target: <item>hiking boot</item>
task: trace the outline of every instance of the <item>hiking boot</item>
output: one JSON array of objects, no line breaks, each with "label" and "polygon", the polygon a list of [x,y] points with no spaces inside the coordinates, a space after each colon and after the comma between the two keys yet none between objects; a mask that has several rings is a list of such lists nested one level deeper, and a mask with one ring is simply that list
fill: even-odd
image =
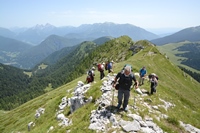
[{"label": "hiking boot", "polygon": [[119,110],[121,106],[120,104],[119,104],[115,107]]},{"label": "hiking boot", "polygon": [[128,111],[128,107],[125,107],[124,110],[126,113]]}]

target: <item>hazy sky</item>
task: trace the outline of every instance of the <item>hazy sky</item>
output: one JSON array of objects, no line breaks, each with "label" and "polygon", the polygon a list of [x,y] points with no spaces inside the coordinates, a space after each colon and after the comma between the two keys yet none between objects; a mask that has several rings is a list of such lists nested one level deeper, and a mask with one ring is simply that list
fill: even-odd
[{"label": "hazy sky", "polygon": [[82,24],[88,24],[108,22],[113,22],[119,24],[123,24],[127,23],[132,24],[139,27],[147,29],[168,28],[185,28],[192,27],[200,25],[200,0],[0,0],[0,27],[8,28],[17,26],[20,27],[31,27],[37,24],[44,24],[49,23],[57,27],[62,26],[79,26]]}]

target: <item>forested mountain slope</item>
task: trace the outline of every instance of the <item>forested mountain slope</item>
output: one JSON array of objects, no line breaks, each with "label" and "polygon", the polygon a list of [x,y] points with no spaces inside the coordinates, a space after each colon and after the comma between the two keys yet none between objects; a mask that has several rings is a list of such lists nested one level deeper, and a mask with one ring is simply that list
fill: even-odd
[{"label": "forested mountain slope", "polygon": [[158,46],[159,50],[168,57],[170,61],[171,61],[175,64],[179,66],[186,72],[189,74],[198,81],[200,82],[200,46],[200,42],[193,42],[186,41],[182,42],[176,43],[171,43],[160,46]]},{"label": "forested mountain slope", "polygon": [[22,72],[24,71],[17,68],[11,66],[5,65],[4,65],[0,63],[0,109],[4,109],[8,110],[16,107],[20,105],[20,103],[16,102],[16,99],[19,99],[19,97],[23,97],[23,99],[20,99],[22,103],[26,102],[28,98],[29,99],[30,99],[30,95],[26,93],[24,92],[26,92],[31,81],[28,76]]}]

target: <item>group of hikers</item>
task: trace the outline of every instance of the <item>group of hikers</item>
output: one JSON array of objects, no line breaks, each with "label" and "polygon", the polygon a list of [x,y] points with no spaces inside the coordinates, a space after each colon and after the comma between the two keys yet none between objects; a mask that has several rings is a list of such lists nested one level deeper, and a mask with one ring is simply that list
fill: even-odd
[{"label": "group of hikers", "polygon": [[[95,64],[95,65],[100,73],[100,80],[102,80],[105,76],[105,70],[109,71],[108,72],[108,73],[112,73],[113,71],[113,62],[114,64],[113,60],[111,61],[109,61],[105,63],[106,62],[98,63],[100,64]],[[95,75],[94,70],[95,72],[95,67],[94,66],[86,73],[88,74],[86,80],[87,83],[90,83],[94,81],[94,77]]]},{"label": "group of hikers", "polygon": [[[142,67],[139,71],[139,81],[138,81],[133,73],[132,65],[126,64],[121,71],[117,73],[113,82],[112,86],[118,90],[118,97],[117,95],[118,101],[118,105],[115,107],[119,110],[121,107],[122,106],[124,111],[128,111],[128,103],[130,95],[130,91],[132,87],[133,86],[137,89],[140,86],[144,85],[144,80],[146,79],[147,75],[147,71],[145,66]],[[100,79],[103,79],[105,75],[104,71],[108,69],[108,73],[113,73],[113,61],[111,61],[106,63],[103,62],[99,64],[96,64],[97,67],[99,72],[100,72]],[[158,84],[158,76],[154,73],[152,73],[148,75],[148,82],[150,82],[150,94],[156,93],[156,88]],[[88,71],[87,83],[93,82],[95,74],[94,75],[95,67],[93,67],[91,68],[93,69]],[[89,74],[91,70],[91,74],[89,76]],[[89,79],[88,81],[89,77],[91,77],[90,80]],[[134,81],[134,85],[133,84],[133,80]]]}]

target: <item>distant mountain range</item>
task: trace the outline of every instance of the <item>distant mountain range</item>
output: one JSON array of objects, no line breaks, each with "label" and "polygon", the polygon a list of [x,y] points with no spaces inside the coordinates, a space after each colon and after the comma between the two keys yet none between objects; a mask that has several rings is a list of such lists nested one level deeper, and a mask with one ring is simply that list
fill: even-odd
[{"label": "distant mountain range", "polygon": [[39,44],[49,36],[53,34],[60,36],[64,36],[68,38],[84,39],[90,41],[103,36],[107,36],[118,37],[123,35],[127,35],[131,37],[134,40],[138,40],[145,39],[150,40],[160,37],[142,28],[129,24],[117,24],[109,22],[105,22],[107,23],[84,24],[78,27],[67,26],[63,27],[56,27],[52,25],[47,23],[46,25],[37,25],[33,27],[25,29],[23,28],[22,30],[18,29],[12,29],[12,31],[8,29],[2,28],[0,28],[0,35],[5,37],[12,38],[25,42],[29,43],[33,45],[37,45]]},{"label": "distant mountain range", "polygon": [[[188,28],[182,30],[178,32],[168,36],[160,38],[156,35],[143,29],[130,24],[118,24],[106,22],[107,23],[84,24],[78,27],[72,27],[68,26],[64,27],[56,27],[52,25],[48,24],[44,25],[37,25],[34,27],[26,29],[13,29],[13,31],[4,28],[0,28],[0,63],[9,64],[21,68],[26,69],[30,69],[32,68],[50,55],[55,52],[57,52],[63,48],[67,47],[72,50],[74,48],[69,48],[77,45],[85,41],[92,41],[98,44],[102,44],[111,39],[124,35],[128,35],[131,39],[136,40],[151,40],[151,42],[157,45],[162,45],[166,43],[173,42],[177,42],[185,40],[196,41],[200,41],[200,26]],[[50,63],[56,62],[61,56],[55,56],[54,61],[49,58],[52,62]],[[38,45],[34,42],[42,42],[38,44]],[[30,43],[36,45],[36,46],[30,45]],[[23,43],[25,42],[31,42],[29,43]]]},{"label": "distant mountain range", "polygon": [[151,42],[157,45],[163,45],[169,43],[175,43],[184,41],[188,41],[193,42],[200,41],[200,26],[195,26],[197,27],[192,27],[184,29],[171,35],[166,36],[161,38],[156,38],[158,39],[151,40]]},{"label": "distant mountain range", "polygon": [[71,32],[70,34],[66,34],[65,37],[75,37],[75,36],[83,38],[94,38],[92,39],[98,38],[104,36],[121,37],[119,36],[127,35],[133,39],[134,40],[142,40],[144,39],[151,40],[151,38],[158,38],[159,36],[145,30],[145,29],[129,24],[118,24],[107,22],[105,23],[101,23],[89,24],[85,24],[78,27],[77,28],[75,31],[75,32],[72,36]]}]

